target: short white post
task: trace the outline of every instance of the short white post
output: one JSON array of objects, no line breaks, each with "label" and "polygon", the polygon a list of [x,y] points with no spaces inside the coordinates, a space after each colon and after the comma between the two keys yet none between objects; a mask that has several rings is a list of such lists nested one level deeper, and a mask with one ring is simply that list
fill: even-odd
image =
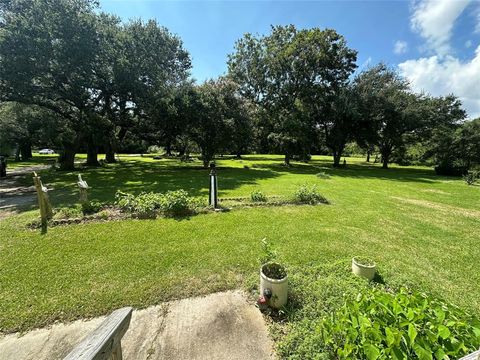
[{"label": "short white post", "polygon": [[77,184],[79,188],[80,198],[80,203],[83,204],[89,203],[88,202],[88,197],[87,190],[89,187],[87,183],[87,182],[82,179],[81,174],[78,174],[78,180]]}]

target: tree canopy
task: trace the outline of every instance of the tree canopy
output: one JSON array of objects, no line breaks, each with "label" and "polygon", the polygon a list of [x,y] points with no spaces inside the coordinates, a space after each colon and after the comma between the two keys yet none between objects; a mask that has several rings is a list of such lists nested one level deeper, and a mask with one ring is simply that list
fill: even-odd
[{"label": "tree canopy", "polygon": [[17,159],[29,159],[32,147],[50,146],[60,150],[60,169],[73,169],[76,152],[87,152],[87,165],[98,166],[98,152],[105,152],[107,162],[115,162],[115,151],[145,151],[148,146],[163,147],[166,156],[179,156],[186,159],[191,152],[198,152],[206,167],[218,154],[230,153],[239,158],[247,152],[282,152],[287,166],[292,158],[308,160],[312,153],[332,154],[334,166],[340,166],[342,158],[355,143],[366,152],[368,162],[372,153],[379,153],[384,169],[393,161],[404,163],[415,161],[446,167],[469,168],[479,163],[477,121],[465,122],[466,115],[458,98],[453,95],[438,97],[415,93],[394,68],[381,63],[355,74],[357,52],[349,47],[345,38],[332,29],[298,29],[293,25],[273,26],[267,35],[246,34],[235,43],[234,51],[229,55],[227,75],[198,84],[191,76],[191,59],[180,38],[153,20],[132,20],[124,23],[117,17],[101,12],[95,0],[12,0],[0,2],[0,148],[15,147]]},{"label": "tree canopy", "polygon": [[356,51],[348,48],[343,37],[331,29],[322,30],[317,28],[298,30],[292,25],[272,27],[271,35],[257,37],[247,34],[236,43],[234,53],[229,56],[229,74],[240,86],[242,94],[253,101],[265,110],[265,119],[271,123],[268,137],[276,148],[285,153],[285,163],[289,164],[290,157],[294,154],[309,152],[314,134],[313,118],[305,112],[305,107],[313,102],[326,104],[327,98],[344,85],[355,68]]}]

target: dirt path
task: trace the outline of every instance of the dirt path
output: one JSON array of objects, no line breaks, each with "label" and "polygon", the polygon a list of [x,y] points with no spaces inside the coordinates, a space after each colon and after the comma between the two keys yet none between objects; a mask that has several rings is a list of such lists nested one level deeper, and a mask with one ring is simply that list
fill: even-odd
[{"label": "dirt path", "polygon": [[48,168],[48,165],[36,165],[38,166],[33,166],[18,168],[7,172],[7,177],[0,179],[0,220],[8,217],[22,210],[28,209],[35,205],[36,198],[34,186],[19,186],[19,179],[33,172]]}]

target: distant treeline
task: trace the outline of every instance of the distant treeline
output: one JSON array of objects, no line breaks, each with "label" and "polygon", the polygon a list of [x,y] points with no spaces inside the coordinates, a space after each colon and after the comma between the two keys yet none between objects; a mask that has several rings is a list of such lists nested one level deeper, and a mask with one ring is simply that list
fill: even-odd
[{"label": "distant treeline", "polygon": [[218,154],[284,153],[286,166],[293,159],[308,160],[311,154],[327,153],[332,155],[334,167],[339,165],[347,147],[355,146],[369,157],[375,154],[387,169],[389,162],[432,162],[443,173],[463,172],[480,163],[480,120],[465,121],[466,114],[459,99],[452,95],[440,97],[414,93],[405,79],[385,64],[377,64],[355,75],[357,54],[335,30],[314,28],[298,30],[293,26],[272,26],[270,34],[263,36],[245,35],[236,42],[234,51],[229,57],[227,75],[197,85],[190,75],[191,59],[180,38],[152,20],[121,22],[118,17],[101,12],[95,0],[9,0],[0,3],[0,148],[15,147],[19,160],[31,157],[32,146],[51,147],[60,150],[59,162],[61,169],[73,169],[76,152],[87,152],[87,164],[98,165],[98,151],[106,152],[106,162],[114,162],[117,151],[143,152],[150,146],[161,146],[167,155],[188,158],[190,152],[200,152],[205,166]]}]

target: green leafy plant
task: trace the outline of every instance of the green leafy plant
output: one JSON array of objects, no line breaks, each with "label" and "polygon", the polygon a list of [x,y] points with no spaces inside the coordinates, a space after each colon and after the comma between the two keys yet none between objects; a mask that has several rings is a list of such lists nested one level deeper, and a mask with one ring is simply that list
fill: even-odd
[{"label": "green leafy plant", "polygon": [[163,198],[162,194],[152,193],[141,193],[136,196],[132,194],[124,193],[120,191],[117,191],[116,196],[116,203],[122,210],[130,212],[136,215],[141,218],[152,218],[156,217],[156,213],[161,207]]},{"label": "green leafy plant", "polygon": [[134,210],[135,204],[135,195],[128,193],[123,192],[119,190],[118,189],[115,195],[115,204],[120,208],[123,210],[132,212]]},{"label": "green leafy plant", "polygon": [[469,185],[474,185],[480,178],[480,171],[469,171],[468,173],[463,176],[463,178],[466,184]]},{"label": "green leafy plant", "polygon": [[252,202],[265,202],[267,201],[267,197],[264,193],[259,190],[256,190],[252,192],[250,197]]},{"label": "green leafy plant", "polygon": [[458,308],[418,292],[412,292],[404,287],[394,294],[378,288],[374,288],[358,295],[355,299],[349,300],[339,309],[325,318],[317,325],[314,337],[320,342],[325,353],[329,354],[331,358],[346,359],[455,359],[475,350],[480,342],[480,323],[462,311]]},{"label": "green leafy plant", "polygon": [[56,210],[54,214],[53,219],[68,219],[81,218],[83,217],[83,213],[81,208],[80,205],[77,205],[73,207],[63,207]]},{"label": "green leafy plant", "polygon": [[175,191],[170,191],[165,193],[162,198],[161,202],[160,207],[164,214],[168,216],[176,216],[187,215],[193,212],[192,201],[188,194],[185,190],[179,190]]},{"label": "green leafy plant", "polygon": [[118,191],[116,195],[116,203],[122,210],[133,213],[139,217],[144,218],[152,218],[156,216],[156,212],[160,209],[162,199],[161,194],[149,193],[141,193],[136,196],[132,194],[125,193]]},{"label": "green leafy plant", "polygon": [[86,215],[93,214],[98,212],[103,209],[106,205],[106,204],[101,202],[95,201],[88,201],[81,204],[83,214]]},{"label": "green leafy plant", "polygon": [[261,265],[275,261],[277,257],[277,253],[273,248],[273,247],[269,241],[265,238],[261,240],[261,255],[259,260]]},{"label": "green leafy plant", "polygon": [[273,248],[270,242],[269,243],[265,237],[261,242],[262,254],[260,258],[260,262],[262,266],[262,272],[268,277],[274,279],[283,279],[287,275],[285,267],[281,265],[276,262],[277,256],[277,252]]},{"label": "green leafy plant", "polygon": [[96,217],[101,220],[108,220],[110,218],[111,214],[107,209],[105,209],[96,213]]},{"label": "green leafy plant", "polygon": [[295,191],[294,198],[298,203],[309,204],[313,205],[320,203],[328,203],[327,199],[320,194],[317,189],[317,185],[310,185],[304,184]]},{"label": "green leafy plant", "polygon": [[178,190],[176,191],[169,191],[165,193],[142,193],[136,196],[135,195],[118,191],[116,195],[116,205],[125,211],[133,213],[140,217],[155,217],[160,212],[167,216],[181,216],[193,213],[201,206],[201,202],[195,198],[189,197],[187,192],[184,190]]}]

